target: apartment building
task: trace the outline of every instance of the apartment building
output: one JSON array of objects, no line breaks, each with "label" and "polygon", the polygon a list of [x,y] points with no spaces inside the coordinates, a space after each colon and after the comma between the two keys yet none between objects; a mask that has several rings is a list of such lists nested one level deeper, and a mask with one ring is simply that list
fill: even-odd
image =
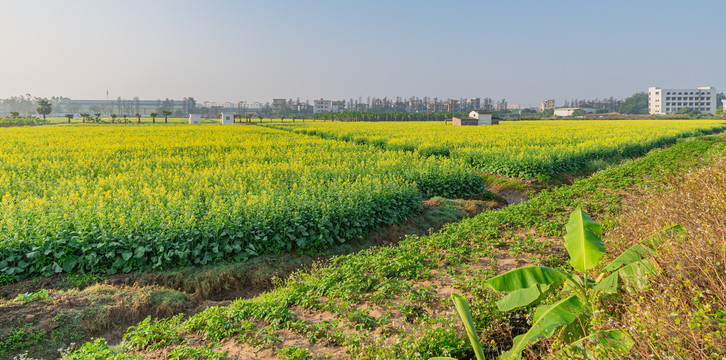
[{"label": "apartment building", "polygon": [[314,100],[313,103],[313,112],[315,113],[328,112],[332,112],[333,110],[333,102],[334,101],[330,100],[318,99],[320,100]]},{"label": "apartment building", "polygon": [[556,105],[555,104],[555,100],[553,99],[546,99],[548,100],[544,100],[541,104],[541,110],[543,111],[551,109],[554,110]]},{"label": "apartment building", "polygon": [[649,87],[648,96],[649,114],[662,115],[676,113],[682,108],[687,107],[691,109],[706,113],[714,114],[717,108],[716,91],[715,87],[700,87],[693,89],[666,89],[655,87]]}]

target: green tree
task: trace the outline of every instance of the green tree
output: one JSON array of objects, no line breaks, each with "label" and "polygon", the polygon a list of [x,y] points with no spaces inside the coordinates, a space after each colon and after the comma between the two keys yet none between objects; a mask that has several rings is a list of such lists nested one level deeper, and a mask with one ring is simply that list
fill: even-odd
[{"label": "green tree", "polygon": [[46,119],[46,115],[50,114],[52,111],[52,104],[46,99],[40,99],[38,102],[38,106],[36,110],[38,113],[42,115],[44,120]]},{"label": "green tree", "polygon": [[693,110],[690,107],[686,106],[685,107],[679,108],[678,113],[681,114],[687,114],[691,112]]},{"label": "green tree", "polygon": [[68,123],[70,123],[72,118],[74,117],[74,115],[69,113],[70,114],[66,114],[65,117],[67,117],[68,121]]},{"label": "green tree", "polygon": [[150,113],[150,117],[152,118],[152,123],[155,123],[155,118],[159,115],[155,112],[151,112],[153,113]]},{"label": "green tree", "polygon": [[251,123],[251,119],[253,115],[252,114],[248,114],[244,116],[246,117],[248,123]]},{"label": "green tree", "polygon": [[262,114],[258,114],[258,119],[259,117],[260,122],[262,122],[263,116]]},{"label": "green tree", "polygon": [[172,112],[168,110],[162,110],[162,114],[165,118],[165,123],[168,123],[168,116],[172,114]]},{"label": "green tree", "polygon": [[83,120],[82,121],[83,123],[87,122],[85,121],[90,118],[90,114],[86,113],[80,113],[79,115],[81,116]]},{"label": "green tree", "polygon": [[586,111],[583,109],[577,109],[573,111],[572,116],[573,117],[581,117],[586,115]]},{"label": "green tree", "polygon": [[110,116],[112,120],[112,123],[114,123],[116,118],[119,116],[116,114],[111,114]]},{"label": "green tree", "polygon": [[17,111],[12,111],[10,112],[11,118],[18,118],[19,116],[19,112]]},{"label": "green tree", "polygon": [[136,122],[140,124],[141,122],[141,116],[138,112],[135,115],[136,118],[137,116],[138,121]]},{"label": "green tree", "polygon": [[94,113],[95,118],[95,122],[98,123],[100,122],[100,118],[102,114],[100,113]]},{"label": "green tree", "polygon": [[128,115],[126,114],[123,115],[124,123],[128,123]]},{"label": "green tree", "polygon": [[639,92],[625,99],[621,104],[619,108],[618,112],[622,114],[649,114],[648,101],[648,94],[644,92]]}]

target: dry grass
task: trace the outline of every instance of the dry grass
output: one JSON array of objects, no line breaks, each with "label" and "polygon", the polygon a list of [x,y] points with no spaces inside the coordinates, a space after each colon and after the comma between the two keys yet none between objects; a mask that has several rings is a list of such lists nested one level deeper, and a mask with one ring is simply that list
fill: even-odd
[{"label": "dry grass", "polygon": [[690,172],[678,182],[674,181],[666,192],[653,191],[619,221],[618,227],[608,234],[607,244],[610,249],[625,249],[636,241],[657,233],[668,226],[680,224],[689,232],[686,236],[668,238],[658,250],[657,261],[663,272],[654,279],[650,290],[624,295],[610,310],[622,311],[613,323],[603,324],[603,327],[618,327],[629,329],[636,342],[632,354],[632,358],[679,359],[721,359],[726,353],[726,158],[722,158],[710,167]]}]

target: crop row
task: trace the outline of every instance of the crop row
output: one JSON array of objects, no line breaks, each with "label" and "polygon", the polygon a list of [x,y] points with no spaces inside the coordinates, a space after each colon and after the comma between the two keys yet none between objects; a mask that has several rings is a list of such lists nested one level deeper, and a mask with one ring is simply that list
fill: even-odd
[{"label": "crop row", "polygon": [[50,121],[44,119],[29,117],[30,118],[18,117],[16,118],[0,118],[0,127],[16,126],[35,125],[39,125],[50,124]]},{"label": "crop row", "polygon": [[275,253],[298,249],[319,249],[335,243],[363,237],[373,228],[398,222],[420,211],[422,196],[469,196],[484,190],[482,178],[453,161],[429,159],[413,154],[402,154],[259,127],[190,127],[184,126],[119,128],[110,126],[62,126],[49,128],[5,129],[0,141],[0,280],[11,281],[37,274],[84,271],[126,272],[139,269],[158,269],[193,264],[205,264],[222,260],[239,260],[261,253]]},{"label": "crop row", "polygon": [[416,152],[424,156],[437,155],[459,160],[479,170],[506,176],[527,178],[576,171],[599,159],[642,156],[651,149],[674,143],[678,138],[701,133],[712,133],[726,128],[722,122],[710,120],[633,120],[596,121],[532,121],[502,122],[497,126],[479,126],[473,127],[445,126],[442,122],[406,123],[314,123],[278,124],[270,126],[299,133],[363,144],[370,144],[387,149]]}]

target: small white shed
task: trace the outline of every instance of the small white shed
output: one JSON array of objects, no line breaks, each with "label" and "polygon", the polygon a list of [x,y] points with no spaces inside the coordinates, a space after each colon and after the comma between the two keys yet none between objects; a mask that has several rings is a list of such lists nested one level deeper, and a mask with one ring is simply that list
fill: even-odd
[{"label": "small white shed", "polygon": [[492,118],[492,114],[490,111],[474,110],[469,113],[469,117],[472,118],[477,119],[478,125],[495,125],[499,124],[498,120],[493,120]]},{"label": "small white shed", "polygon": [[234,115],[231,113],[222,113],[221,116],[221,124],[234,124]]},{"label": "small white shed", "polygon": [[201,122],[201,114],[189,114],[189,124],[200,124]]}]

